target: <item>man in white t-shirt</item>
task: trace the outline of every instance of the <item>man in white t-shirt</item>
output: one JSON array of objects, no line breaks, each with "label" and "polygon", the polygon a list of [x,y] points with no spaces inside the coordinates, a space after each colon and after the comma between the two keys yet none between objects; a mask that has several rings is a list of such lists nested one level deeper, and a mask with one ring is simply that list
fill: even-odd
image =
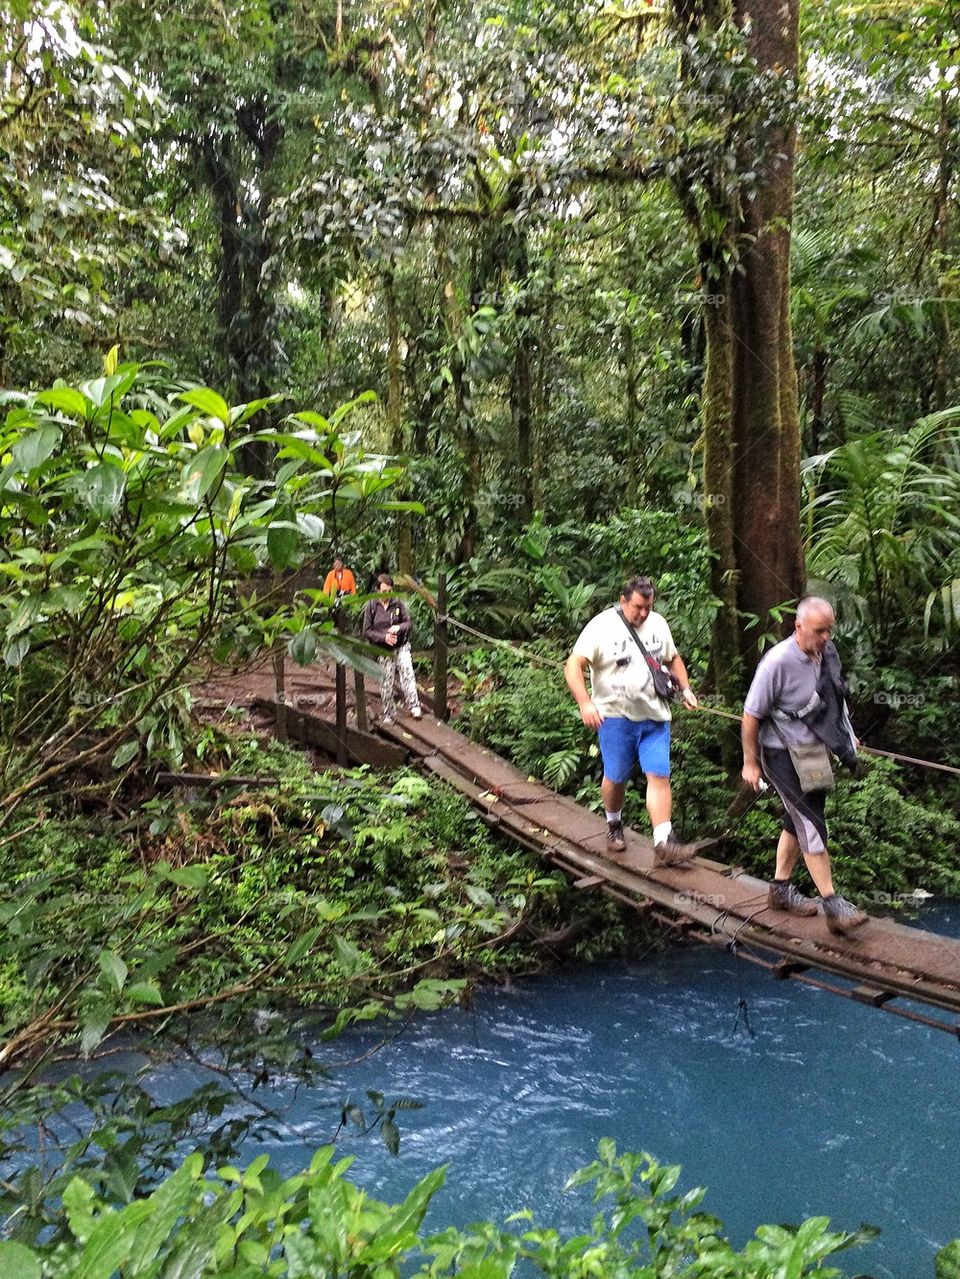
[{"label": "man in white t-shirt", "polygon": [[[646,777],[646,804],[652,825],[656,865],[667,865],[683,856],[683,848],[673,836],[670,776],[670,705],[657,694],[650,665],[630,631],[631,626],[652,660],[668,669],[680,683],[684,704],[693,709],[699,704],[665,618],[653,610],[655,586],[649,577],[635,577],[624,586],[618,606],[609,608],[592,619],[582,631],[564,667],[565,680],[579,707],[583,724],[597,731],[604,769],[601,792],[608,824],[607,852],[618,853],[625,849],[622,810],[626,783],[638,761]],[[592,691],[587,690],[586,677],[589,668]]]}]

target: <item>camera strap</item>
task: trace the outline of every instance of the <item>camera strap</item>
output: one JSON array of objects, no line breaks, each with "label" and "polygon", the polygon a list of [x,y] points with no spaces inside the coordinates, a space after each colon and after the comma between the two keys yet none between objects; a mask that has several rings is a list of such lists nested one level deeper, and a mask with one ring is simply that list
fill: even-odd
[{"label": "camera strap", "polygon": [[651,674],[657,696],[666,701],[672,701],[680,696],[682,689],[679,681],[667,667],[652,656],[640,639],[635,628],[628,620],[618,604],[615,610],[642,654]]}]

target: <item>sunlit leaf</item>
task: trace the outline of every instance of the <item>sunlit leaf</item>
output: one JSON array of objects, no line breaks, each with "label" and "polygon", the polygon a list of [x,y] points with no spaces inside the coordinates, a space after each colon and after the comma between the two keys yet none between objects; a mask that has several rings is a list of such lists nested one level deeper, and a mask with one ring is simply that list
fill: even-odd
[{"label": "sunlit leaf", "polygon": [[230,410],[225,400],[216,392],[209,388],[200,387],[182,393],[177,397],[207,415],[216,418],[225,426],[229,425],[230,417]]}]

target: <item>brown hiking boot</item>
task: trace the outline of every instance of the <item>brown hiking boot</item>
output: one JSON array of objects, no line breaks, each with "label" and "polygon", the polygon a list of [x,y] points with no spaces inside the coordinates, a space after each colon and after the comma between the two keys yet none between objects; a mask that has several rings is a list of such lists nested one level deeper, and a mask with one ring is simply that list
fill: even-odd
[{"label": "brown hiking boot", "polygon": [[845,936],[868,921],[869,916],[839,894],[822,898],[823,910],[829,931],[834,935]]},{"label": "brown hiking boot", "polygon": [[799,892],[790,881],[783,883],[775,882],[771,884],[768,893],[768,905],[770,909],[793,913],[802,916],[815,916],[819,911],[816,903]]},{"label": "brown hiking boot", "polygon": [[660,868],[672,867],[670,868],[688,869],[692,868],[689,847],[672,838],[654,846],[654,866]]},{"label": "brown hiking boot", "polygon": [[621,853],[625,851],[626,846],[622,822],[618,821],[608,823],[606,848],[608,853]]}]

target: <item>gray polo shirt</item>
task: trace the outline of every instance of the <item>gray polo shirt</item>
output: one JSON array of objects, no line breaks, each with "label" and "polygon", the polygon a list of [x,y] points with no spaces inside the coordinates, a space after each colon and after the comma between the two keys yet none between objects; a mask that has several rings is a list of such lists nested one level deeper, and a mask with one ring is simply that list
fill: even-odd
[{"label": "gray polo shirt", "polygon": [[[793,713],[802,711],[815,701],[816,686],[820,671],[821,659],[810,657],[802,651],[794,636],[773,646],[761,659],[744,703],[744,711],[763,722],[775,711]],[[807,725],[796,719],[777,717],[777,725],[789,744],[813,743],[819,740]],[[762,722],[759,733],[759,744],[766,749],[784,749],[784,743],[770,723]]]}]

